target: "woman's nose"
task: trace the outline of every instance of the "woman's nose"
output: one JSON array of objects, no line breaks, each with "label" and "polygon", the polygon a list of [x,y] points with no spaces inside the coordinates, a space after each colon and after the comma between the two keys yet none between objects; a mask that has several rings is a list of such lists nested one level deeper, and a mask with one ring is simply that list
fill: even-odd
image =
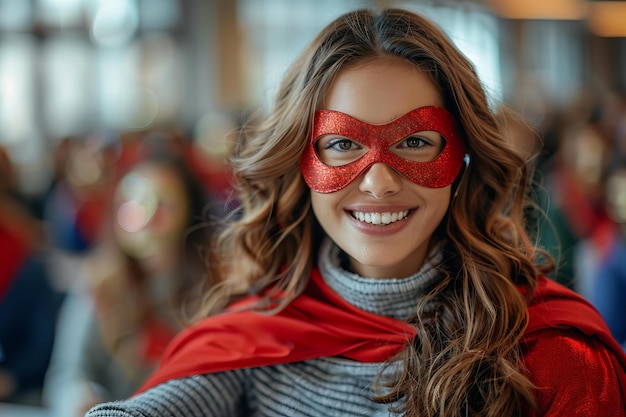
[{"label": "woman's nose", "polygon": [[402,184],[400,174],[386,164],[381,162],[379,162],[372,165],[362,176],[359,186],[361,192],[368,194],[377,199],[381,199],[396,193],[400,190]]}]

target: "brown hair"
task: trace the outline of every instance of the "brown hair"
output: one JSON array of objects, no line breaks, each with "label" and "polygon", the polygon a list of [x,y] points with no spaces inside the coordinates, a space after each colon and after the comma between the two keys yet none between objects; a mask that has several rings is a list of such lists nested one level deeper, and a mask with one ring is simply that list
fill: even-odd
[{"label": "brown hair", "polygon": [[328,25],[312,42],[289,69],[281,84],[273,111],[253,132],[243,132],[232,161],[241,205],[218,239],[215,263],[221,261],[219,283],[207,296],[203,314],[220,309],[230,297],[272,284],[286,293],[279,307],[288,304],[306,285],[318,243],[308,190],[299,171],[299,158],[308,140],[314,112],[319,107],[336,75],[348,65],[379,57],[397,56],[429,75],[443,97],[445,106],[456,118],[465,136],[465,143],[472,160],[460,180],[447,217],[435,236],[444,246],[443,280],[421,301],[416,312],[417,336],[398,359],[405,364],[403,370],[376,400],[397,404],[407,416],[509,416],[520,415],[522,409],[533,404],[532,385],[523,373],[519,343],[527,323],[526,299],[515,286],[524,284],[531,295],[538,273],[549,271],[549,265],[539,267],[534,264],[534,249],[524,229],[524,211],[528,174],[525,161],[504,139],[473,66],[434,24],[420,16],[404,10],[390,9],[379,12],[358,10],[345,14]]}]

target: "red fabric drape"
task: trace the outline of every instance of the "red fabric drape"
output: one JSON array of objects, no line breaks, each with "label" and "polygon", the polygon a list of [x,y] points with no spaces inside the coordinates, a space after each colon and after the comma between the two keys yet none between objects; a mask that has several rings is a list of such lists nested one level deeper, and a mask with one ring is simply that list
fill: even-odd
[{"label": "red fabric drape", "polygon": [[[349,304],[327,287],[316,269],[307,291],[277,315],[265,315],[249,311],[231,312],[211,317],[180,333],[168,347],[157,370],[140,389],[138,393],[171,379],[228,370],[293,362],[325,356],[340,356],[363,362],[381,362],[387,360],[404,348],[406,342],[414,337],[416,331],[412,326],[391,318],[368,313]],[[610,381],[623,398],[615,398],[616,407],[624,407],[626,395],[626,356],[595,309],[583,298],[554,281],[541,277],[529,308],[529,324],[524,339],[532,342],[545,331],[576,329],[597,341],[597,351],[590,352],[592,359],[606,355],[614,368],[607,371],[618,376]],[[532,377],[533,371],[542,367],[550,371],[556,364],[547,362],[543,356],[535,357],[530,354],[526,365],[531,374],[531,379],[539,386],[565,385],[560,376],[549,372],[547,377],[537,379]],[[548,396],[550,391],[545,391],[538,402],[544,405],[553,401]],[[552,349],[550,336],[543,348]],[[244,302],[255,302],[252,297]],[[570,363],[561,363],[566,368]]]}]

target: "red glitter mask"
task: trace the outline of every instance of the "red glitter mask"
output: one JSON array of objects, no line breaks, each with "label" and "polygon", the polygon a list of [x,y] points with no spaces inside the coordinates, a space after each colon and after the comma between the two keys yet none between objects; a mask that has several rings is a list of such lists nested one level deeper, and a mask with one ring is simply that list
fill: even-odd
[{"label": "red glitter mask", "polygon": [[[320,110],[316,112],[311,140],[300,159],[300,167],[305,181],[312,190],[319,193],[331,193],[344,188],[375,163],[383,162],[417,185],[432,188],[440,188],[452,184],[462,168],[465,151],[460,135],[455,127],[456,123],[452,115],[445,109],[435,106],[428,106],[415,109],[391,122],[379,126],[363,122],[341,112],[330,110]],[[433,160],[425,162],[418,162],[406,159],[396,154],[389,148],[417,132],[434,131],[442,135],[445,140],[443,148]],[[337,166],[330,166],[321,161],[316,150],[316,142],[327,133],[352,140],[367,148],[367,152],[356,160]]]}]

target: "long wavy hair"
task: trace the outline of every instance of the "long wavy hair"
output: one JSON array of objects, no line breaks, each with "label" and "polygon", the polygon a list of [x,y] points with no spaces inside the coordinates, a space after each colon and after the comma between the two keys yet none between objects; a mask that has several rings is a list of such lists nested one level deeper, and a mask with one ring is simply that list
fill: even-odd
[{"label": "long wavy hair", "polygon": [[[379,377],[376,401],[393,404],[394,410],[409,416],[515,416],[533,405],[533,386],[525,375],[521,356],[520,341],[527,325],[527,296],[531,296],[538,274],[549,272],[550,264],[538,266],[533,246],[526,229],[524,213],[529,175],[526,160],[507,143],[488,102],[472,64],[449,40],[438,27],[423,17],[404,10],[390,9],[382,11],[356,10],[337,18],[318,35],[288,70],[280,86],[272,112],[250,130],[243,129],[232,159],[240,208],[232,216],[217,241],[211,262],[217,267],[216,284],[206,298],[201,316],[220,310],[233,298],[271,285],[282,293],[276,308],[284,307],[306,287],[319,242],[319,230],[311,210],[310,193],[299,170],[299,159],[309,139],[314,112],[320,107],[336,75],[348,65],[381,57],[399,57],[429,75],[442,96],[446,107],[455,117],[463,133],[471,162],[455,185],[455,193],[447,216],[434,237],[444,248],[443,279],[420,301],[413,321],[418,329],[417,336],[393,362],[402,361],[404,369],[390,382]],[[516,286],[525,286],[523,293]]]}]

